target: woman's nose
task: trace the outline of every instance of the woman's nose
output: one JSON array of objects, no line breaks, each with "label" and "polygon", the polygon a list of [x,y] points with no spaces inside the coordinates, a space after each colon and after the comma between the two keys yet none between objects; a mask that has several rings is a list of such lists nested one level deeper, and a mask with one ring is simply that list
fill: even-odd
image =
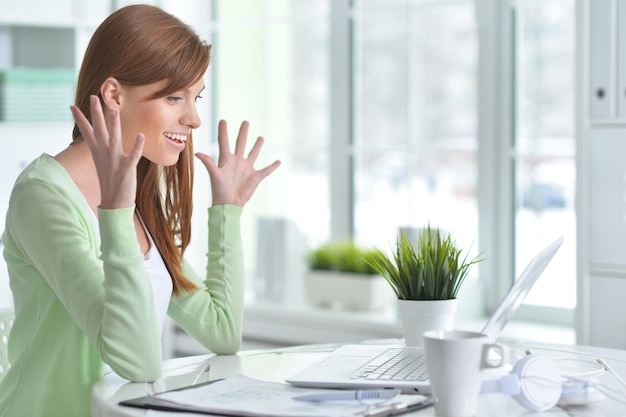
[{"label": "woman's nose", "polygon": [[182,124],[186,125],[193,129],[199,128],[201,124],[201,120],[198,114],[197,108],[195,103],[190,103],[185,112],[183,116]]}]

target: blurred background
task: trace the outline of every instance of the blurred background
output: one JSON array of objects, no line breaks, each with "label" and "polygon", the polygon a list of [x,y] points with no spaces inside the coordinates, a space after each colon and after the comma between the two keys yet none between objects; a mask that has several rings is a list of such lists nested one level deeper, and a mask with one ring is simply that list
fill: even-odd
[{"label": "blurred background", "polygon": [[[195,150],[216,154],[216,128],[218,120],[226,119],[233,138],[242,120],[250,121],[250,137],[263,136],[266,140],[258,168],[279,158],[283,166],[262,184],[243,212],[248,314],[245,328],[250,339],[260,343],[294,343],[323,340],[332,337],[315,333],[335,326],[363,330],[363,336],[396,335],[397,328],[393,304],[385,312],[332,311],[308,305],[303,283],[307,253],[313,247],[335,239],[351,239],[367,247],[391,248],[400,229],[418,230],[428,224],[448,231],[471,258],[479,254],[485,260],[473,268],[459,296],[460,319],[482,324],[535,253],[561,235],[566,240],[514,319],[530,327],[512,327],[509,336],[540,339],[545,334],[554,341],[590,343],[586,309],[580,306],[581,224],[586,221],[577,200],[582,165],[579,149],[586,2],[577,0],[159,0],[144,2],[159,6],[192,25],[212,45],[212,62],[206,75],[207,89],[199,103],[204,124],[194,133]],[[75,79],[88,40],[98,24],[112,11],[133,1],[45,0],[0,1],[0,138],[5,142],[1,155],[0,214],[3,216],[15,177],[26,164],[43,152],[54,154],[70,144],[72,121],[68,108],[73,99]],[[206,253],[206,209],[211,203],[208,176],[199,163],[196,177],[194,228],[188,256],[198,271],[203,271]],[[9,287],[4,266],[0,272],[0,304],[11,305]],[[294,337],[268,335],[283,321]],[[308,323],[293,330],[288,321]]]}]

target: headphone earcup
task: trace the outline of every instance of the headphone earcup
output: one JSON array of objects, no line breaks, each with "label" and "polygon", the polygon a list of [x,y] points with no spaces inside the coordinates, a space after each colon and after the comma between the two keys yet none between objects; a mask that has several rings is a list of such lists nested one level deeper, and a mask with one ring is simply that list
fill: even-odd
[{"label": "headphone earcup", "polygon": [[544,356],[532,354],[520,359],[515,365],[511,373],[518,375],[520,388],[518,394],[513,395],[516,400],[523,406],[528,409],[535,411],[544,411],[549,409],[556,405],[561,396],[562,390],[562,377],[559,370],[554,362],[548,358]]}]

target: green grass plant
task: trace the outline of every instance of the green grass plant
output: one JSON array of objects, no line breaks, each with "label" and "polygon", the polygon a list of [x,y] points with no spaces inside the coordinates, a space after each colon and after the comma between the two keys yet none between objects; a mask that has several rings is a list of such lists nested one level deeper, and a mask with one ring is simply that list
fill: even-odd
[{"label": "green grass plant", "polygon": [[332,241],[321,245],[311,251],[308,256],[308,264],[310,269],[315,270],[322,270],[346,272],[373,276],[377,274],[369,261],[374,255],[374,250],[362,247],[349,240],[343,240],[341,241]]},{"label": "green grass plant", "polygon": [[373,256],[367,259],[373,269],[386,279],[394,291],[398,299],[407,300],[438,300],[455,299],[472,265],[483,260],[478,257],[468,260],[467,254],[461,259],[462,250],[458,248],[451,236],[437,228],[431,228],[429,224],[420,234],[416,248],[410,241],[406,234],[401,232],[398,236],[391,255],[387,254],[378,248],[374,248]]}]

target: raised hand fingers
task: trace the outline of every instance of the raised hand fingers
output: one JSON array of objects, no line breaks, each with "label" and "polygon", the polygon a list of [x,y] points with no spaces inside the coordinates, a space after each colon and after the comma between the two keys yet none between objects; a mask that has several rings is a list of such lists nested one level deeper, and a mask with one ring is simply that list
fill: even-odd
[{"label": "raised hand fingers", "polygon": [[228,138],[227,124],[225,120],[220,120],[218,127],[218,143],[219,149],[218,166],[221,167],[225,164],[230,154],[230,148]]},{"label": "raised hand fingers", "polygon": [[263,179],[269,175],[273,172],[280,166],[281,163],[278,159],[271,164],[262,169],[261,169],[257,171],[261,179]]},{"label": "raised hand fingers", "polygon": [[135,142],[128,156],[131,162],[131,165],[136,166],[143,153],[143,149],[145,141],[145,135],[141,132],[137,137]]},{"label": "raised hand fingers", "polygon": [[100,100],[97,96],[90,96],[91,118],[93,130],[96,140],[103,140],[99,138],[108,138],[109,134],[107,130],[103,109],[101,105]]},{"label": "raised hand fingers", "polygon": [[111,122],[110,125],[110,131],[107,126],[103,109],[100,100],[97,96],[93,95],[90,97],[91,123],[85,116],[75,105],[70,107],[75,121],[81,133],[81,135],[93,153],[99,146],[111,147],[116,150],[121,150],[121,126],[119,118],[119,114],[117,110],[111,110],[110,115]]},{"label": "raised hand fingers", "polygon": [[[230,153],[230,147],[228,137],[227,124],[225,120],[220,120],[218,127],[218,135],[219,155],[218,166],[221,167],[225,164]],[[249,123],[245,121],[241,124],[235,145],[234,155],[235,155],[243,159],[246,146]]]},{"label": "raised hand fingers", "polygon": [[206,154],[199,152],[195,154],[201,161],[204,164],[208,171],[211,177],[216,174],[217,170],[217,167],[213,158]]},{"label": "raised hand fingers", "polygon": [[[255,163],[258,156],[264,143],[264,137],[258,137],[248,155],[248,159],[251,164]],[[280,166],[280,161],[277,160],[264,168],[257,171],[261,179],[265,178],[269,175]]]},{"label": "raised hand fingers", "polygon": [[91,122],[75,105],[70,108],[83,138],[91,153],[100,185],[100,207],[107,209],[130,207],[135,201],[137,180],[137,165],[143,153],[145,138],[143,134],[138,134],[128,153],[124,153],[120,115],[117,107],[107,111],[97,96],[90,96]]},{"label": "raised hand fingers", "polygon": [[247,141],[247,137],[249,125],[248,121],[244,121],[241,125],[236,142],[235,151],[235,155],[243,157]]},{"label": "raised hand fingers", "polygon": [[252,164],[255,162],[260,152],[262,146],[264,142],[264,140],[262,137],[258,137],[256,141],[249,153],[248,158]]},{"label": "raised hand fingers", "polygon": [[75,106],[70,106],[71,111],[74,119],[80,131],[83,138],[87,140],[91,140],[93,143],[93,129],[90,123],[79,108]]},{"label": "raised hand fingers", "polygon": [[259,170],[254,169],[254,164],[259,154],[264,141],[262,137],[258,138],[246,158],[245,153],[249,124],[246,120],[241,124],[235,146],[234,154],[230,152],[229,147],[226,121],[219,121],[218,132],[219,154],[217,167],[212,158],[205,154],[197,153],[196,155],[204,164],[209,172],[211,183],[213,205],[232,204],[243,207],[254,192],[259,182],[278,168],[281,162],[277,161]]}]

